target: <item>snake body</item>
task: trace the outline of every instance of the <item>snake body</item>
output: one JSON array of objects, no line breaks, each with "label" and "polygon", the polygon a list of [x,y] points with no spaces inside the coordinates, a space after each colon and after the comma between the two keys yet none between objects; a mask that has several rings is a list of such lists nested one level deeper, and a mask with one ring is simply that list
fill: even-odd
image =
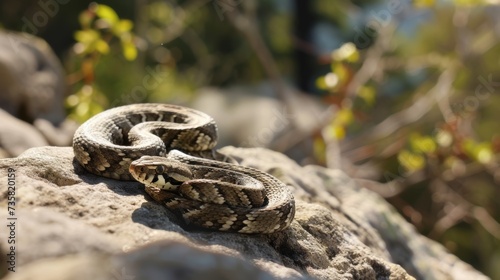
[{"label": "snake body", "polygon": [[291,191],[280,181],[271,175],[256,169],[232,163],[233,161],[214,150],[217,140],[217,128],[213,119],[206,114],[196,110],[180,106],[164,104],[134,104],[111,109],[96,115],[80,126],[74,135],[73,146],[76,160],[88,171],[94,174],[119,180],[136,180],[144,184],[148,194],[180,217],[187,225],[214,230],[247,233],[271,233],[287,228],[293,219],[295,212],[295,203]]}]

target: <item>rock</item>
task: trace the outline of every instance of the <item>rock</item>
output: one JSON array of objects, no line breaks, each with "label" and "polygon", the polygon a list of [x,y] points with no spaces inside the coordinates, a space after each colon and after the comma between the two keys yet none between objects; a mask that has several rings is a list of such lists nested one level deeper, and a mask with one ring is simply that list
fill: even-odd
[{"label": "rock", "polygon": [[3,126],[0,126],[0,146],[5,151],[5,155],[0,155],[0,158],[19,155],[27,149],[34,147],[46,146],[48,143],[40,132],[31,125],[14,117],[0,108],[0,122]]},{"label": "rock", "polygon": [[[358,186],[353,180],[340,171],[314,166],[301,167],[282,154],[263,149],[224,148],[223,152],[239,160],[242,164],[259,168],[275,175],[293,188],[297,203],[296,218],[290,227],[284,231],[268,235],[247,235],[230,233],[183,230],[173,214],[150,198],[139,183],[117,181],[88,174],[74,159],[71,148],[42,147],[28,150],[17,158],[0,160],[0,183],[8,182],[7,173],[15,174],[16,222],[16,273],[8,273],[6,279],[205,279],[415,279],[488,279],[444,250],[442,246],[421,236],[407,223],[379,196]],[[0,234],[2,257],[10,250],[3,240],[7,240],[9,232],[1,230]],[[5,210],[7,203],[7,188],[1,188],[0,204]],[[7,221],[7,211],[0,211],[0,220]]]},{"label": "rock", "polygon": [[[22,273],[14,279],[19,280],[23,279],[28,280],[34,279],[45,280],[64,280],[68,279],[77,280],[100,279],[165,279],[169,280],[184,279],[194,280],[203,279],[209,280],[232,279],[239,279],[252,280],[256,279],[269,280],[274,279],[270,274],[257,268],[248,262],[234,257],[204,251],[182,243],[171,241],[155,242],[143,248],[124,254],[119,254],[113,257],[108,254],[95,254],[84,253],[77,255],[70,255],[36,261],[24,268]],[[40,271],[45,271],[41,275]]]},{"label": "rock", "polygon": [[65,81],[62,67],[58,59],[49,46],[44,40],[27,34],[8,32],[0,32],[0,88],[2,92],[0,96],[0,106],[10,114],[27,122],[31,123],[37,119],[45,119],[54,124],[58,124],[65,119],[64,106]]},{"label": "rock", "polygon": [[29,148],[49,145],[66,146],[71,144],[72,137],[78,125],[70,120],[65,120],[64,98],[66,85],[63,69],[58,59],[44,40],[27,34],[0,31],[0,121],[3,125],[0,129],[0,158],[17,155]]},{"label": "rock", "polygon": [[34,121],[33,125],[44,137],[50,145],[57,146],[67,146],[72,144],[73,136],[76,130],[80,124],[71,119],[66,118],[59,126],[55,126],[48,121],[44,119],[38,119]]},{"label": "rock", "polygon": [[[280,145],[280,139],[286,138],[292,128],[307,135],[317,128],[322,115],[325,111],[325,105],[309,95],[301,94],[290,87],[286,89],[294,93],[294,103],[286,106],[281,102],[272,97],[274,93],[271,83],[263,83],[256,86],[235,86],[225,89],[206,87],[197,91],[196,97],[188,106],[206,113],[214,118],[219,127],[225,127],[219,133],[219,145],[235,145],[239,147],[268,147],[274,145]],[[306,155],[301,154],[296,157],[305,157]]]}]

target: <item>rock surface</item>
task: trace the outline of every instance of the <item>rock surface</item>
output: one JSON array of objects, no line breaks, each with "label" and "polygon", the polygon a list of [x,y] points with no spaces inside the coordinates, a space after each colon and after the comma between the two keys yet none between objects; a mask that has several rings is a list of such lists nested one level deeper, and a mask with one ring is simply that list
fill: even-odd
[{"label": "rock surface", "polygon": [[62,66],[58,59],[49,46],[44,40],[37,37],[22,33],[6,32],[0,32],[0,89],[2,93],[0,96],[0,108],[2,108],[10,114],[30,123],[37,119],[45,119],[54,124],[58,124],[65,119],[64,105],[65,83]]},{"label": "rock surface", "polygon": [[[326,109],[316,98],[295,91],[291,88],[286,89],[293,92],[294,99],[292,104],[285,105],[274,98],[274,91],[270,83],[264,83],[254,86],[235,86],[224,89],[208,87],[199,89],[193,101],[185,105],[204,112],[213,117],[217,124],[221,129],[218,133],[219,137],[218,141],[219,145],[234,145],[240,147],[266,147],[279,144],[279,139],[287,138],[288,132],[297,130],[305,134],[309,134],[316,129]],[[294,151],[298,157],[303,158],[307,156],[299,151]]]},{"label": "rock surface", "polygon": [[46,146],[48,143],[44,137],[36,128],[29,124],[12,116],[0,108],[0,123],[2,124],[0,127],[0,146],[5,152],[6,156],[2,156],[0,157],[17,156],[28,149],[34,147]]},{"label": "rock surface", "polygon": [[66,146],[71,144],[73,134],[77,127],[75,122],[66,119],[64,105],[66,83],[62,65],[47,43],[42,39],[28,34],[0,31],[0,124],[0,158],[17,156],[22,152],[29,148],[49,145]]},{"label": "rock surface", "polygon": [[[17,158],[0,160],[1,208],[0,219],[7,222],[7,173],[15,174],[16,222],[16,273],[8,272],[3,259],[0,275],[8,275],[3,279],[94,279],[353,279],[471,279],[488,279],[473,268],[447,253],[440,245],[421,236],[382,199],[370,191],[361,188],[341,171],[314,166],[301,167],[283,155],[264,149],[242,149],[227,147],[222,151],[239,160],[242,164],[255,167],[273,174],[293,188],[297,204],[296,218],[289,229],[270,235],[249,235],[215,232],[187,231],[177,224],[177,219],[163,206],[153,201],[145,192],[143,186],[135,182],[122,182],[95,176],[86,172],[74,160],[71,148],[42,147],[28,150]],[[2,230],[0,234],[0,255],[4,258],[9,251],[7,241],[9,232]]]}]

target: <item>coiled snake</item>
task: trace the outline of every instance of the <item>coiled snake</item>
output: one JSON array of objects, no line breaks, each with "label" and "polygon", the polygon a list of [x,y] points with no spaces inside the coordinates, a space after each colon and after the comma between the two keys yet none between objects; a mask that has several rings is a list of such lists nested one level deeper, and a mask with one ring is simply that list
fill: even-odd
[{"label": "coiled snake", "polygon": [[164,104],[136,104],[111,109],[96,115],[80,126],[74,135],[73,146],[76,160],[88,171],[94,174],[119,180],[136,180],[144,184],[149,195],[179,216],[187,225],[214,230],[247,233],[270,233],[282,230],[289,226],[295,215],[295,203],[291,191],[280,181],[271,175],[256,169],[226,162],[232,160],[214,150],[217,139],[217,128],[213,118],[203,113],[186,107]]}]

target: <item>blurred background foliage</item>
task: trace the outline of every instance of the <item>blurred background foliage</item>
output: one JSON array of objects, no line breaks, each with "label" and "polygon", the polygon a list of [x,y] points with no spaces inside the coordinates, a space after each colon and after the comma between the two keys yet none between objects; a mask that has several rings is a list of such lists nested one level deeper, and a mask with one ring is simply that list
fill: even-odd
[{"label": "blurred background foliage", "polygon": [[[234,85],[253,85],[268,81],[275,85],[276,98],[285,104],[294,96],[281,86],[291,87],[322,103],[327,113],[317,129],[304,137],[312,144],[298,161],[312,162],[334,168],[343,168],[354,178],[379,180],[385,186],[372,189],[385,197],[423,234],[442,243],[453,253],[494,279],[500,279],[500,203],[499,135],[500,75],[500,8],[495,0],[484,1],[382,0],[344,2],[332,1],[254,1],[220,0],[161,1],[147,0],[124,1],[18,0],[0,2],[0,23],[2,28],[27,32],[43,38],[52,46],[66,68],[69,90],[66,102],[69,116],[80,122],[107,108],[131,103],[154,102],[188,103],[197,96],[197,89],[209,86],[223,88]],[[338,164],[338,158],[353,164],[350,169]],[[280,151],[287,153],[293,146]]]}]

